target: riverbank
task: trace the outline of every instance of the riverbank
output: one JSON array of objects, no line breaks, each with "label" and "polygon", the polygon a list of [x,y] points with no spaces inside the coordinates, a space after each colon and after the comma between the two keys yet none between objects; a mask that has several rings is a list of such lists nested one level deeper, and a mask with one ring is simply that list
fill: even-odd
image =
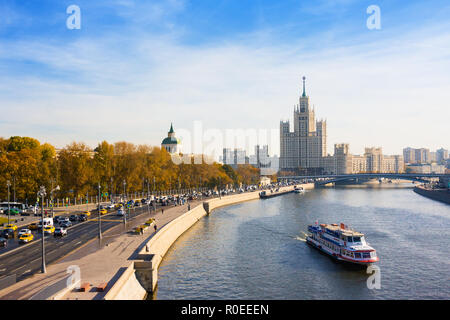
[{"label": "riverbank", "polygon": [[430,199],[438,201],[445,203],[450,204],[450,191],[447,189],[429,189],[422,186],[417,186],[413,188],[414,192]]},{"label": "riverbank", "polygon": [[[154,291],[157,285],[158,280],[158,268],[166,253],[179,237],[190,228],[205,215],[209,214],[215,209],[225,206],[253,200],[259,199],[259,191],[252,192],[222,197],[206,201],[202,204],[197,206],[181,216],[175,219],[166,225],[159,231],[143,246],[138,255],[139,260],[130,262],[126,273],[118,279],[103,299],[110,300],[123,300],[136,298],[135,292],[142,292],[141,287],[144,287],[145,291],[150,293]],[[301,186],[305,189],[313,189],[315,184],[305,184]],[[281,191],[293,190],[293,186],[280,188]],[[143,300],[146,297],[141,294]]]}]

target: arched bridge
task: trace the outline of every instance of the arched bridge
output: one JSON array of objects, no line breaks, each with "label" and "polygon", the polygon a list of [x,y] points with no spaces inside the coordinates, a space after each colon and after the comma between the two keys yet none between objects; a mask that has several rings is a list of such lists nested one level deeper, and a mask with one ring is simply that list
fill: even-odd
[{"label": "arched bridge", "polygon": [[392,179],[398,179],[416,181],[425,183],[431,181],[428,179],[435,178],[450,178],[450,174],[429,174],[407,173],[399,174],[401,173],[362,173],[358,174],[352,174],[330,175],[320,175],[298,176],[284,176],[278,177],[278,180],[312,180],[318,185],[323,185],[340,181],[355,180],[379,179],[383,178]]}]

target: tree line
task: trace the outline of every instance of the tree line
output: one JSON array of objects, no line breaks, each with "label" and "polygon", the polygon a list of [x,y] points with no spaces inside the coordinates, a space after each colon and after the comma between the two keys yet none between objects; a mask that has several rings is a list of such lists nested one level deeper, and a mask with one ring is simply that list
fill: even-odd
[{"label": "tree line", "polygon": [[103,141],[94,149],[81,142],[74,142],[57,151],[51,144],[46,143],[42,144],[34,138],[13,136],[8,139],[0,138],[0,199],[7,199],[7,183],[10,182],[10,198],[12,202],[15,193],[16,201],[34,202],[38,190],[41,185],[45,186],[48,194],[52,187],[60,186],[60,190],[53,193],[54,197],[84,197],[88,194],[97,195],[99,183],[103,193],[116,194],[140,192],[156,192],[181,189],[214,188],[218,186],[232,185],[236,187],[242,184],[259,184],[260,170],[250,165],[239,165],[235,170],[232,166],[215,163],[189,164],[184,163],[177,165],[172,161],[169,153],[163,148],[146,145],[137,145],[126,142],[117,142],[113,144]]}]

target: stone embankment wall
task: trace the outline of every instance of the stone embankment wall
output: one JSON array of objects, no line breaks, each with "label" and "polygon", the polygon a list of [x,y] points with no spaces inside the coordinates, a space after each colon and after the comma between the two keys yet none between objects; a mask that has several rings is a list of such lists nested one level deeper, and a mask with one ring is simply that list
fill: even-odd
[{"label": "stone embankment wall", "polygon": [[413,190],[417,193],[423,196],[431,199],[449,204],[450,204],[450,191],[448,190],[437,190],[427,189],[419,186],[415,186]]}]

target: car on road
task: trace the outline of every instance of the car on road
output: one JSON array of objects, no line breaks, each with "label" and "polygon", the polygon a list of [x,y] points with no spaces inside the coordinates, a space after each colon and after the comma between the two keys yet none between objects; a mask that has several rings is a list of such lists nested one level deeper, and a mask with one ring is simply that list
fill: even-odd
[{"label": "car on road", "polygon": [[42,228],[42,223],[45,229],[46,226],[53,226],[54,223],[53,218],[47,217],[45,217],[42,222],[42,218],[38,223],[38,229]]},{"label": "car on road", "polygon": [[26,243],[31,242],[34,238],[33,234],[29,233],[31,234],[24,234],[19,237],[19,243]]},{"label": "car on road", "polygon": [[82,213],[89,217],[91,214],[91,212],[90,211],[86,211]]},{"label": "car on road", "polygon": [[115,208],[115,204],[110,204],[105,207],[108,209],[114,209]]},{"label": "car on road", "polygon": [[7,246],[7,242],[8,240],[6,238],[0,237],[0,247],[5,247]]},{"label": "car on road", "polygon": [[7,209],[4,211],[4,215],[5,214],[15,215],[20,214],[20,210],[16,208],[9,208],[11,209]]},{"label": "car on road", "polygon": [[38,223],[31,223],[28,227],[28,229],[33,230],[37,230],[38,228]]},{"label": "car on road", "polygon": [[100,214],[102,215],[107,214],[107,210],[105,209],[100,209]]},{"label": "car on road", "polygon": [[14,233],[15,233],[13,229],[4,229],[2,232],[2,237],[9,239],[10,238],[14,238]]},{"label": "car on road", "polygon": [[25,234],[31,234],[31,230],[29,229],[28,229],[24,228],[26,229],[21,229],[18,233],[18,235],[19,237]]},{"label": "car on road", "polygon": [[34,241],[34,235],[31,233],[26,233],[28,234],[23,234],[18,237],[19,244],[20,243],[27,243],[32,241],[33,239]]},{"label": "car on road", "polygon": [[63,218],[59,219],[58,223],[60,224],[64,222],[70,222],[70,218],[68,217],[61,217]]},{"label": "car on road", "polygon": [[4,214],[4,211],[1,207],[0,210],[0,214]]},{"label": "car on road", "polygon": [[24,210],[20,212],[20,215],[23,216],[30,216],[31,214],[28,210]]},{"label": "car on road", "polygon": [[55,237],[60,236],[66,236],[67,234],[67,229],[62,227],[56,227],[54,233],[54,235]]},{"label": "car on road", "polygon": [[38,213],[38,208],[35,206],[29,206],[26,211],[29,213],[31,213],[35,215],[36,215],[37,211]]},{"label": "car on road", "polygon": [[52,225],[48,225],[44,227],[44,233],[46,234],[50,234],[54,233],[55,229],[56,228]]},{"label": "car on road", "polygon": [[18,227],[16,226],[18,225],[12,224],[7,224],[5,227],[5,229],[13,229],[11,230],[16,231]]},{"label": "car on road", "polygon": [[88,216],[85,214],[81,214],[78,216],[78,220],[81,221],[79,222],[86,221],[88,220]]},{"label": "car on road", "polygon": [[59,226],[65,228],[71,227],[72,225],[73,224],[69,221],[64,221],[60,223]]},{"label": "car on road", "polygon": [[76,215],[71,215],[69,218],[69,220],[73,222],[78,220],[78,216]]},{"label": "car on road", "polygon": [[125,214],[125,210],[122,208],[120,208],[117,212],[117,216],[124,216]]}]

